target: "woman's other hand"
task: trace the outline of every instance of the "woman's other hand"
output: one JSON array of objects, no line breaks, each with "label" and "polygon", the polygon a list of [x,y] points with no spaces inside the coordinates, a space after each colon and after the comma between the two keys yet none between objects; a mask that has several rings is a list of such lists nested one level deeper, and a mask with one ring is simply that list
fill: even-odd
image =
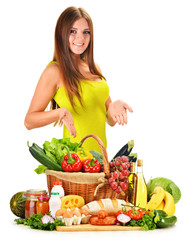
[{"label": "woman's other hand", "polygon": [[62,110],[61,111],[59,119],[61,120],[66,127],[70,133],[75,139],[76,136],[76,130],[74,125],[74,121],[72,115],[69,110],[64,107],[60,109]]},{"label": "woman's other hand", "polygon": [[120,125],[128,124],[127,123],[128,119],[127,118],[127,109],[129,112],[133,112],[132,108],[126,103],[120,100],[116,100],[118,101],[111,102],[109,105],[108,111],[109,115],[109,117],[111,117],[114,121],[114,122],[119,124]]}]

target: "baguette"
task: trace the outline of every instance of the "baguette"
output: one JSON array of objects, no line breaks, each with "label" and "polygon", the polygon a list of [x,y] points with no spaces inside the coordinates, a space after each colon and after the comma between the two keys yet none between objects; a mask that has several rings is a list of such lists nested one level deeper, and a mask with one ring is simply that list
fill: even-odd
[{"label": "baguette", "polygon": [[[112,199],[108,198],[106,199],[102,199],[95,201],[93,201],[83,206],[82,209],[84,209],[88,211],[91,215],[97,215],[98,211],[103,210],[105,210],[109,215],[113,215],[114,214],[118,212],[116,211],[122,210],[122,204],[127,205],[132,205],[124,200],[118,199]],[[130,210],[130,207],[126,207],[127,209],[129,208]]]}]

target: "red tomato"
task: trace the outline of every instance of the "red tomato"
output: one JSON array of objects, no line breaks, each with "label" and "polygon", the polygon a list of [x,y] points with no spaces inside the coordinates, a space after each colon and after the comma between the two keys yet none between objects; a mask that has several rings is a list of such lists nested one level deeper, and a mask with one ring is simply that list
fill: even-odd
[{"label": "red tomato", "polygon": [[127,214],[131,219],[137,220],[135,221],[142,219],[143,215],[141,212],[134,210],[129,210],[128,209]]},{"label": "red tomato", "polygon": [[116,214],[116,219],[118,215],[121,214],[125,214],[127,213],[122,210],[119,210]]},{"label": "red tomato", "polygon": [[148,214],[149,216],[149,212],[141,208],[140,207],[137,211],[143,214],[144,216],[144,214]]}]

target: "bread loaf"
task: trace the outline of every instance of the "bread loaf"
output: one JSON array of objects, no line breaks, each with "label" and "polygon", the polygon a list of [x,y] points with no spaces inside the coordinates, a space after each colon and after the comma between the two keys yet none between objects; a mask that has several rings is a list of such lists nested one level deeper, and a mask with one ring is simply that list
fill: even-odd
[{"label": "bread loaf", "polygon": [[115,214],[117,211],[122,210],[122,204],[132,205],[124,200],[116,199],[112,199],[108,198],[106,199],[102,199],[97,201],[93,201],[83,206],[82,209],[84,209],[88,211],[91,215],[96,215],[98,212],[99,211],[103,209],[104,210],[109,214]]}]

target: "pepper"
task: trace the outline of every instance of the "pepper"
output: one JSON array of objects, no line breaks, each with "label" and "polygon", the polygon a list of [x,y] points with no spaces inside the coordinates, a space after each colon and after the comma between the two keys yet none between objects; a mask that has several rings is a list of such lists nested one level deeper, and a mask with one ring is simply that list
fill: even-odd
[{"label": "pepper", "polygon": [[156,224],[158,228],[166,228],[174,225],[177,221],[177,217],[175,216],[167,216],[167,214],[162,210],[154,210],[149,213],[154,217],[154,221]]},{"label": "pepper", "polygon": [[62,161],[61,166],[63,170],[63,171],[68,172],[77,172],[81,171],[82,167],[82,163],[79,157],[76,153],[70,153],[68,148],[67,146],[63,146],[66,148],[68,155],[67,153],[64,157],[64,160]]},{"label": "pepper", "polygon": [[86,161],[84,160],[92,159],[93,156],[90,152],[82,150],[80,151],[78,151],[77,154],[82,162]]},{"label": "pepper", "polygon": [[156,224],[158,228],[166,228],[174,225],[177,221],[177,217],[175,216],[169,216],[165,217],[160,217],[159,221],[158,219],[156,223]]},{"label": "pepper", "polygon": [[84,172],[95,173],[96,173],[100,172],[101,168],[101,164],[94,158],[90,159],[89,159],[83,162],[83,168]]}]

